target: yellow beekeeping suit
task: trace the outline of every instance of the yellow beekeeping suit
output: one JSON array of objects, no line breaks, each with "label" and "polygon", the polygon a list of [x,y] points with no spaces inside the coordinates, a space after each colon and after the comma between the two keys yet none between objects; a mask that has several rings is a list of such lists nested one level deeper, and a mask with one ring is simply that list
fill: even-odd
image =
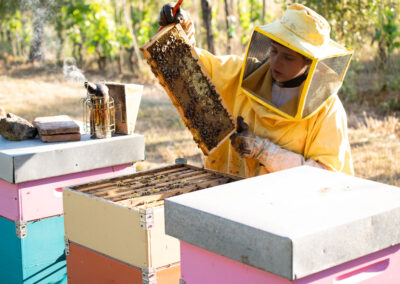
[{"label": "yellow beekeeping suit", "polygon": [[[318,112],[309,118],[298,121],[287,119],[259,103],[243,92],[240,86],[240,75],[243,62],[242,58],[235,56],[215,56],[204,50],[196,49],[202,63],[208,71],[210,76],[218,91],[223,98],[230,112],[235,117],[242,116],[253,132],[261,138],[269,138],[272,142],[285,149],[303,155],[305,159],[312,159],[321,163],[331,170],[354,175],[347,130],[347,120],[345,111],[336,93],[332,95]],[[267,173],[266,169],[255,159],[242,158],[232,147],[228,138],[213,153],[206,157],[205,166],[211,169],[246,177],[250,177]]]}]

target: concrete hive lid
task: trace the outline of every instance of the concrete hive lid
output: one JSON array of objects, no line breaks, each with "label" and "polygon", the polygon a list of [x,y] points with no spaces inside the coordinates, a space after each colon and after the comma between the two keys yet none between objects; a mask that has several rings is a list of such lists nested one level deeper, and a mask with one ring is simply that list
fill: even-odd
[{"label": "concrete hive lid", "polygon": [[139,161],[144,159],[144,147],[145,141],[144,136],[137,134],[118,136],[106,139],[90,139],[89,135],[84,134],[80,141],[66,142],[44,143],[38,138],[16,142],[7,140],[0,136],[0,179],[4,180],[10,183],[18,183],[46,178],[101,168]]},{"label": "concrete hive lid", "polygon": [[179,239],[210,251],[292,280],[303,277],[400,243],[400,188],[337,173],[304,166],[240,181],[166,199],[165,203],[166,233]]}]

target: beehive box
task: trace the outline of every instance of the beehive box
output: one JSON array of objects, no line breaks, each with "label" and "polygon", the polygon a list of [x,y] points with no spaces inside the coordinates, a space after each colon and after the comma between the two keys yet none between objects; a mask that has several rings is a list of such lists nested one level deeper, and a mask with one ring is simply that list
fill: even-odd
[{"label": "beehive box", "polygon": [[179,262],[180,258],[179,251],[179,241],[174,238],[165,235],[164,228],[164,198],[188,192],[224,184],[240,179],[239,177],[223,174],[209,170],[182,164],[170,166],[137,173],[129,175],[71,187],[63,189],[63,194],[65,225],[65,231],[67,239],[72,242],[138,268],[158,268]]},{"label": "beehive box", "polygon": [[67,283],[67,273],[64,249],[63,216],[56,216],[39,220],[29,222],[13,221],[0,217],[0,283]]},{"label": "beehive box", "polygon": [[243,180],[231,184],[174,197],[167,199],[165,205],[166,233],[181,240],[181,267],[182,279],[191,284],[202,283],[319,283],[400,283],[400,189],[396,187],[358,178],[341,173],[303,166]]},{"label": "beehive box", "polygon": [[143,85],[131,84],[124,84],[112,82],[106,82],[106,85],[109,89],[109,95],[113,98],[114,102],[115,112],[115,133],[120,134],[130,134],[134,133],[140,103],[143,90]]},{"label": "beehive box", "polygon": [[91,182],[96,180],[130,174],[135,172],[135,166],[127,163],[126,164],[87,171],[80,173],[76,173],[20,183],[16,184],[12,184],[0,179],[0,216],[4,217],[13,221],[31,221],[63,214],[62,187],[78,184],[85,182]]},{"label": "beehive box", "polygon": [[180,267],[179,263],[152,270],[137,268],[86,248],[71,242],[68,245],[67,263],[68,271],[68,284],[93,283],[100,284],[104,283],[135,284],[150,283],[165,284],[178,283],[178,279],[180,278]]},{"label": "beehive box", "polygon": [[156,76],[180,114],[185,124],[191,132],[196,142],[205,155],[207,155],[228,137],[234,131],[235,126],[231,116],[228,112],[224,102],[211,81],[207,71],[200,61],[193,47],[188,44],[187,38],[180,24],[174,24],[166,27],[141,48],[142,51],[153,72]]},{"label": "beehive box", "polygon": [[135,172],[135,167],[131,164],[144,158],[144,139],[142,135],[133,134],[115,137],[109,139],[91,140],[89,135],[82,135],[82,141],[53,143],[42,143],[39,138],[17,142],[9,141],[0,136],[0,216],[15,221],[31,221],[63,214],[62,187],[91,182],[97,180],[130,174]]}]

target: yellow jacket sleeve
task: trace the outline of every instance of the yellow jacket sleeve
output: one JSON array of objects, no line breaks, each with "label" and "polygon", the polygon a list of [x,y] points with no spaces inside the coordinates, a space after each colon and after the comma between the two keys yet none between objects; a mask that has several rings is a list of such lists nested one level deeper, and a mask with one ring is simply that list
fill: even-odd
[{"label": "yellow jacket sleeve", "polygon": [[207,51],[202,49],[196,48],[196,52],[200,58],[201,62],[208,72],[211,79],[216,88],[217,92],[221,95],[230,111],[232,113],[234,103],[236,94],[239,86],[240,80],[240,76],[243,59],[241,57],[233,55],[216,56]]},{"label": "yellow jacket sleeve", "polygon": [[322,110],[313,118],[311,120],[309,132],[307,138],[305,153],[305,157],[313,159],[327,166],[330,170],[342,172],[349,174],[354,175],[353,165],[351,156],[350,145],[348,137],[347,118],[344,108],[337,95],[333,95],[329,100]]}]

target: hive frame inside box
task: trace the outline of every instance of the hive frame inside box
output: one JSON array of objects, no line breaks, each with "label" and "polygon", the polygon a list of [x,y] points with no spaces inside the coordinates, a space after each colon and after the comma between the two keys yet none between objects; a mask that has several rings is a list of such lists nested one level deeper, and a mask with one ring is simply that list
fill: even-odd
[{"label": "hive frame inside box", "polygon": [[[165,235],[164,224],[164,198],[241,179],[240,177],[230,175],[182,164],[169,166],[145,171],[134,174],[67,188],[64,188],[63,192],[65,223],[65,231],[67,240],[108,256],[138,268],[158,268],[180,262],[179,241],[172,237]],[[133,187],[140,187],[144,180],[149,175],[154,175],[155,180],[149,180],[150,184],[145,184],[144,188],[156,190],[165,187],[169,188],[166,193],[153,191],[154,194],[123,199],[120,194],[125,191],[118,192],[115,185],[122,181],[121,187],[125,186],[130,177],[134,183]],[[197,181],[201,186],[186,184],[178,179]],[[91,194],[78,191],[88,187],[96,190],[96,185],[98,189]],[[94,194],[111,196],[112,201],[92,195]],[[113,190],[108,191],[107,186],[115,186]],[[158,185],[151,184],[152,181],[158,181]],[[180,184],[188,188],[181,189]],[[140,204],[146,201],[150,203]]]},{"label": "hive frame inside box", "polygon": [[[225,110],[231,121],[233,126],[229,132],[223,132],[226,134],[218,143],[218,144],[211,148],[208,147],[201,137],[198,130],[194,128],[190,120],[186,118],[184,109],[174,93],[171,89],[171,87],[161,74],[156,63],[152,58],[152,56],[148,50],[156,41],[168,33],[173,29],[176,29],[177,33],[186,44],[188,41],[187,37],[180,24],[171,24],[158,33],[145,44],[141,49],[141,50],[152,70],[167,93],[175,107],[176,107],[181,117],[185,124],[189,129],[199,147],[205,155],[209,155],[235,131],[235,123],[232,116],[229,112],[226,104],[221,96],[219,95],[219,100]],[[207,71],[193,47],[190,47],[191,56],[197,61],[197,64],[200,68],[202,73],[208,81],[210,89],[215,88]],[[209,123],[208,126],[213,128],[213,123]],[[215,93],[219,94],[217,89]],[[190,70],[184,70],[189,72]],[[182,91],[180,95],[182,95]]]}]

